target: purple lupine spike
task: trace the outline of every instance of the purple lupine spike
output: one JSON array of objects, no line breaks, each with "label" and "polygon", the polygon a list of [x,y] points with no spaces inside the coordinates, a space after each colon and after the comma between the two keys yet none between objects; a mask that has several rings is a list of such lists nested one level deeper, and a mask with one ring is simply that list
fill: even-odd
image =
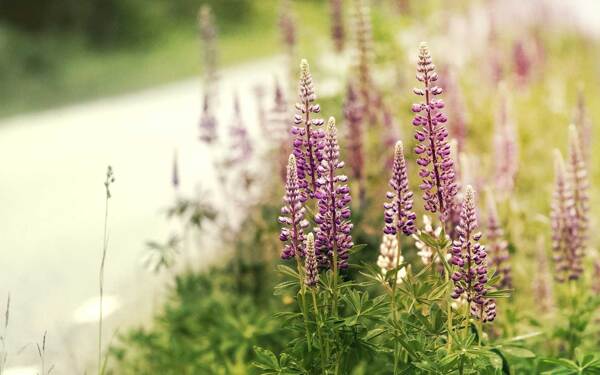
[{"label": "purple lupine spike", "polygon": [[418,156],[417,163],[420,167],[419,174],[422,179],[420,187],[423,192],[426,210],[434,213],[438,212],[441,221],[445,223],[449,216],[454,199],[458,189],[455,180],[455,173],[450,146],[447,140],[448,132],[444,125],[447,120],[446,116],[440,111],[444,106],[443,100],[434,98],[442,93],[442,88],[432,85],[438,78],[427,44],[423,42],[420,46],[417,71],[417,80],[423,83],[424,88],[414,88],[413,92],[419,96],[424,96],[424,102],[413,104],[412,110],[415,114],[413,125],[418,128],[415,134],[415,138],[419,143],[415,148],[415,152]]},{"label": "purple lupine spike", "polygon": [[304,229],[308,227],[309,223],[304,217],[305,213],[305,209],[302,202],[295,156],[291,153],[287,166],[287,180],[285,186],[284,204],[281,210],[281,215],[278,220],[282,227],[279,238],[284,244],[281,256],[282,259],[289,259],[295,256],[297,260],[304,255],[304,242],[305,238]]},{"label": "purple lupine spike", "polygon": [[334,43],[335,49],[338,53],[344,50],[345,32],[343,16],[343,0],[330,0],[331,30],[331,36]]},{"label": "purple lupine spike", "polygon": [[510,256],[508,249],[508,243],[505,238],[503,229],[501,225],[497,210],[496,203],[490,191],[488,194],[488,209],[487,232],[487,236],[489,243],[488,248],[488,252],[490,255],[490,265],[495,267],[496,271],[501,277],[499,287],[503,289],[508,289],[512,287],[511,267],[509,261]]},{"label": "purple lupine spike", "polygon": [[314,102],[316,98],[313,82],[308,63],[304,58],[300,64],[299,97],[299,101],[296,105],[297,112],[294,116],[294,125],[291,132],[294,137],[293,144],[293,152],[297,159],[298,175],[300,185],[304,192],[304,199],[312,198],[317,187],[317,166],[320,160],[322,141],[324,135],[324,131],[315,128],[324,124],[324,120],[320,118],[311,118],[311,114],[316,114],[320,112],[320,106]]},{"label": "purple lupine spike", "polygon": [[317,286],[319,279],[318,267],[315,249],[315,243],[314,236],[311,231],[307,236],[306,244],[305,247],[306,251],[305,264],[305,285],[308,287],[313,288]]},{"label": "purple lupine spike", "polygon": [[316,249],[322,267],[332,267],[333,261],[337,258],[339,269],[345,269],[348,265],[349,250],[353,245],[351,231],[353,226],[350,220],[350,211],[349,204],[351,200],[349,188],[347,184],[348,177],[335,172],[344,167],[344,162],[340,161],[339,145],[337,139],[337,130],[335,124],[335,120],[332,116],[327,124],[321,163],[318,169],[320,177],[317,182],[318,189],[315,195],[318,200],[318,212],[315,216],[315,222],[318,226],[316,233]]},{"label": "purple lupine spike", "polygon": [[206,4],[201,6],[198,15],[198,27],[201,43],[201,49],[203,61],[203,73],[204,87],[205,91],[210,98],[216,97],[215,88],[216,90],[217,72],[217,50],[217,32],[213,13],[210,7]]},{"label": "purple lupine spike", "polygon": [[499,92],[499,100],[494,129],[494,147],[495,175],[496,189],[503,199],[510,195],[513,191],[516,177],[518,170],[518,148],[517,133],[510,114],[507,89],[505,85],[501,85]]},{"label": "purple lupine spike", "polygon": [[199,137],[201,141],[206,143],[211,144],[216,141],[217,137],[217,124],[216,119],[212,112],[209,101],[209,96],[205,93],[203,103],[203,109],[199,124],[200,131],[200,135]]},{"label": "purple lupine spike", "polygon": [[457,299],[464,295],[469,304],[473,315],[484,322],[491,321],[495,318],[495,302],[485,297],[487,292],[486,284],[488,280],[487,254],[484,246],[480,245],[481,233],[475,232],[478,226],[475,201],[475,192],[469,184],[465,189],[465,195],[462,206],[460,226],[457,228],[458,238],[453,241],[451,263],[458,268],[451,276],[455,286],[451,298]]},{"label": "purple lupine spike", "polygon": [[578,88],[577,104],[574,116],[574,124],[578,127],[579,131],[580,146],[585,160],[589,161],[591,152],[593,133],[593,124],[586,107],[585,97],[582,86]]},{"label": "purple lupine spike", "polygon": [[580,259],[577,255],[578,247],[578,232],[573,192],[568,180],[564,161],[560,152],[557,150],[554,151],[555,163],[555,177],[554,190],[552,198],[551,213],[552,245],[555,268],[555,279],[560,282],[564,282],[568,278],[576,278],[581,271]]},{"label": "purple lupine spike", "polygon": [[580,265],[585,254],[587,243],[589,220],[589,198],[588,193],[589,185],[587,172],[584,158],[577,129],[574,125],[570,125],[569,130],[569,182],[572,188],[573,194],[573,200],[575,211],[575,218],[577,225],[577,240],[576,242],[577,248],[573,255],[576,259],[577,266],[573,268],[571,278],[577,279],[582,270]]},{"label": "purple lupine spike", "polygon": [[247,160],[252,155],[253,149],[251,141],[249,137],[247,129],[242,117],[238,95],[235,95],[233,104],[234,110],[232,123],[230,127],[230,133],[232,141],[232,151],[229,160],[229,164],[237,164]]},{"label": "purple lupine spike", "polygon": [[408,187],[408,180],[407,167],[404,155],[403,145],[401,141],[397,141],[394,152],[394,160],[392,170],[392,175],[388,183],[393,190],[386,193],[386,197],[389,201],[384,204],[384,233],[394,235],[401,232],[408,236],[415,233],[415,228],[416,214],[412,211],[413,205],[413,194]]},{"label": "purple lupine spike", "polygon": [[359,184],[359,200],[363,202],[365,194],[364,156],[363,145],[363,130],[364,108],[360,101],[354,86],[351,82],[347,89],[346,99],[344,105],[344,117],[346,121],[348,129],[347,136],[347,141],[348,159],[350,167],[352,179]]},{"label": "purple lupine spike", "polygon": [[548,259],[546,253],[546,249],[543,238],[541,235],[536,244],[537,248],[536,259],[537,267],[537,271],[534,276],[532,288],[533,290],[534,300],[542,313],[548,313],[553,307],[552,282],[550,275],[550,270],[548,264]]}]

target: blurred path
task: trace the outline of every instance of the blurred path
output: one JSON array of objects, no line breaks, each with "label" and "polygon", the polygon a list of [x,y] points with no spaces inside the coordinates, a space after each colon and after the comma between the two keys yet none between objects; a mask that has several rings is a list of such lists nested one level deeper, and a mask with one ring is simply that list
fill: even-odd
[{"label": "blurred path", "polygon": [[[207,149],[197,141],[201,98],[199,78],[151,90],[50,111],[0,121],[0,200],[0,252],[3,265],[0,270],[0,307],[4,306],[6,294],[11,293],[11,316],[8,334],[9,366],[31,366],[39,363],[34,342],[41,342],[44,331],[48,331],[47,362],[56,364],[55,374],[83,373],[86,364],[81,359],[94,358],[97,339],[97,315],[98,273],[101,252],[105,194],[103,184],[107,164],[112,165],[116,176],[109,208],[110,234],[106,273],[107,313],[114,312],[106,318],[105,343],[109,341],[114,329],[125,324],[146,320],[163,286],[158,278],[143,270],[140,263],[145,241],[151,239],[164,241],[169,234],[169,227],[161,211],[172,203],[174,195],[171,185],[171,172],[174,149],[178,150],[182,192],[187,195],[194,194],[197,180],[207,184],[215,180]],[[265,85],[267,109],[271,106],[271,91],[275,75],[284,76],[282,59],[273,58],[221,71],[218,119],[223,135],[230,122],[233,92],[239,93],[244,118],[252,136],[257,137],[254,86],[259,83]],[[23,374],[35,373],[36,368],[23,367]],[[29,344],[19,355],[15,352]]]}]

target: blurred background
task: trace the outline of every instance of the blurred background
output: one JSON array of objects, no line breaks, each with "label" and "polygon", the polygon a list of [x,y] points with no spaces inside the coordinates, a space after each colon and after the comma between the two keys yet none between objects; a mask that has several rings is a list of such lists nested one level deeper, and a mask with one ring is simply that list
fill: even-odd
[{"label": "blurred background", "polygon": [[[104,348],[132,327],[147,325],[161,308],[178,273],[198,273],[224,260],[233,243],[243,237],[241,227],[278,182],[279,167],[268,135],[270,123],[287,123],[295,96],[295,78],[301,57],[310,60],[327,113],[340,113],[347,79],[354,74],[355,52],[352,1],[343,1],[344,45],[338,49],[330,21],[330,0],[20,0],[0,0],[0,193],[0,260],[0,308],[4,309],[10,297],[10,321],[2,335],[7,358],[2,375],[38,374],[53,366],[56,374],[81,374],[96,366],[100,263],[102,255],[106,203],[105,172],[111,164],[115,177],[108,203],[108,243],[104,287]],[[375,82],[386,92],[394,92],[387,103],[399,134],[411,134],[407,125],[415,51],[421,39],[429,41],[434,55],[457,72],[465,89],[473,128],[478,126],[477,84],[481,71],[488,70],[492,35],[500,61],[515,59],[515,43],[521,43],[532,65],[536,58],[546,59],[547,72],[541,78],[524,71],[525,79],[538,80],[532,91],[564,121],[571,116],[578,83],[584,82],[591,109],[596,102],[599,68],[596,49],[600,32],[600,2],[592,0],[500,1],[369,0],[374,40]],[[545,57],[536,56],[537,42],[548,43],[548,33],[564,35],[560,46],[546,44]],[[209,141],[204,133],[214,120],[218,142]],[[565,63],[575,76],[552,76]],[[239,186],[247,187],[242,198],[234,193]],[[587,70],[573,67],[580,58]],[[232,156],[240,151],[244,166]],[[525,128],[525,143],[533,136]],[[515,110],[528,108],[525,100]],[[38,345],[46,347],[42,357]]]}]

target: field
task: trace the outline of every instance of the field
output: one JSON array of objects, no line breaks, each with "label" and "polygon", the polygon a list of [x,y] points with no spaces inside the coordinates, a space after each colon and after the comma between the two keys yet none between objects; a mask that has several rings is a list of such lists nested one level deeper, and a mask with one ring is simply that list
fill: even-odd
[{"label": "field", "polygon": [[[282,1],[275,6],[257,5],[250,20],[220,36],[212,9],[204,5],[199,12],[199,37],[185,32],[165,37],[164,44],[141,57],[130,51],[88,60],[80,56],[81,67],[59,77],[66,93],[51,100],[44,92],[31,93],[41,107],[81,97],[89,79],[103,81],[115,71],[129,78],[100,89],[93,96],[168,81],[201,71],[203,100],[198,127],[198,143],[210,156],[201,167],[212,169],[212,184],[199,180],[197,194],[179,193],[179,159],[173,159],[172,182],[175,197],[165,216],[176,228],[167,240],[148,243],[147,265],[166,280],[167,293],[149,323],[122,328],[98,356],[98,374],[600,374],[600,235],[596,232],[600,153],[594,145],[600,120],[600,47],[597,30],[577,17],[596,8],[582,0],[569,6],[557,1],[299,1]],[[276,52],[284,55],[286,76],[259,84],[253,95],[233,95],[232,121],[224,124],[219,113],[232,111],[222,100],[224,66]],[[106,177],[106,203],[110,202],[113,183],[111,172]],[[166,59],[188,60],[173,70],[165,69]],[[245,116],[240,107],[256,106],[256,120]],[[214,260],[201,272],[196,265],[209,253]],[[198,43],[202,67],[188,57]],[[104,251],[110,251],[106,235],[114,218],[106,215]],[[8,112],[26,108],[17,98]],[[0,375],[3,367],[0,345]]]}]

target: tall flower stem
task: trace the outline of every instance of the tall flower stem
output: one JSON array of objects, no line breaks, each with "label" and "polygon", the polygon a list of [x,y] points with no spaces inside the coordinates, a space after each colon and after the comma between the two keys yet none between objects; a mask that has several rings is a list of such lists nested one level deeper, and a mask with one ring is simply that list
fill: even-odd
[{"label": "tall flower stem", "polygon": [[315,289],[311,288],[314,316],[315,314],[315,322],[320,351],[322,371],[324,375],[326,374],[326,359],[328,356],[325,351],[324,342],[321,331],[319,313],[317,299]]},{"label": "tall flower stem", "polygon": [[110,186],[115,180],[112,167],[108,166],[106,174],[106,178],[104,183],[106,195],[105,202],[104,228],[103,233],[103,243],[101,260],[99,274],[99,314],[98,337],[98,373],[99,375],[104,373],[102,363],[102,343],[103,321],[103,304],[104,282],[104,275],[105,265],[108,247],[108,224],[109,200],[111,197]]}]

